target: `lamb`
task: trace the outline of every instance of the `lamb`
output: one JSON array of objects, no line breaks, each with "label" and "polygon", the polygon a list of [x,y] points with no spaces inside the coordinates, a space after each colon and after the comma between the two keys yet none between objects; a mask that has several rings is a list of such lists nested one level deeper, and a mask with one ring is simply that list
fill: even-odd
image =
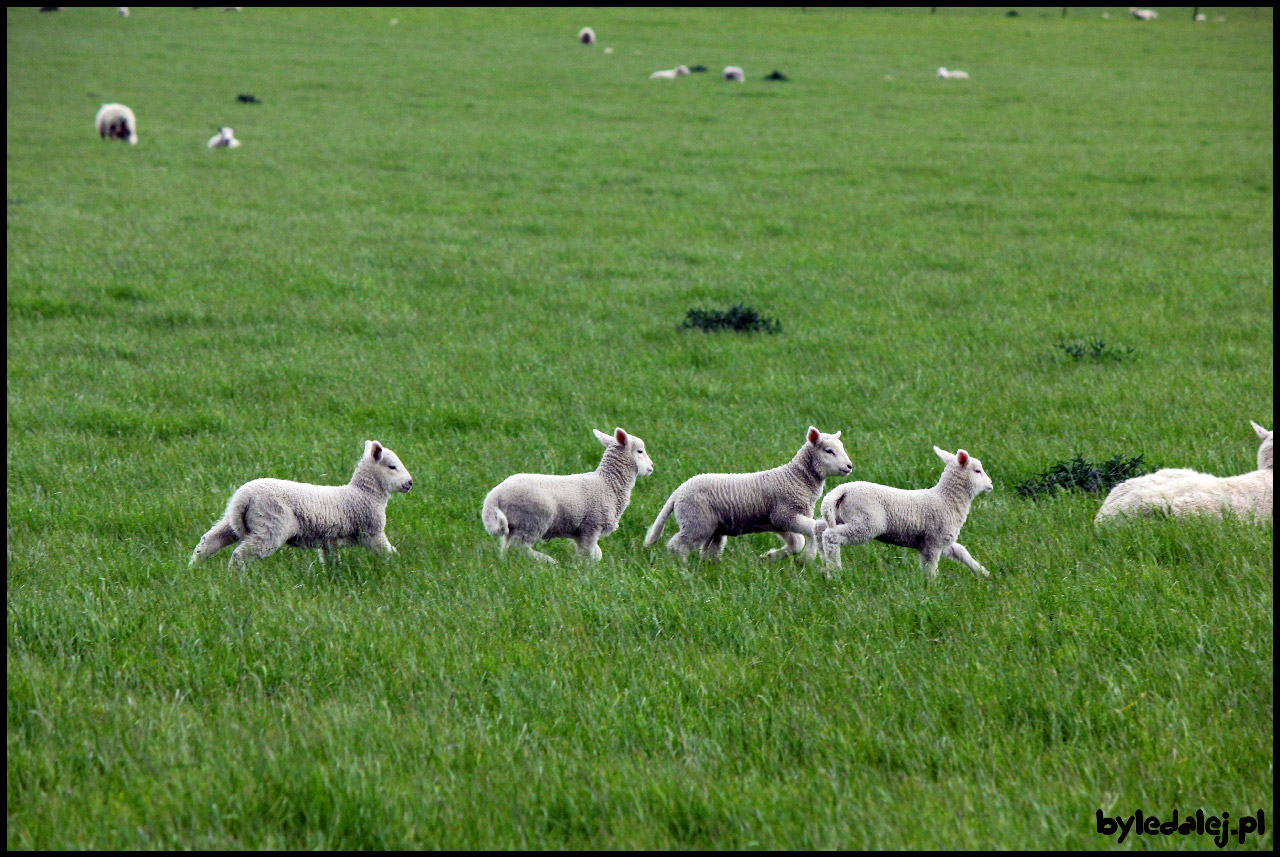
[{"label": "lamb", "polygon": [[944,556],[965,564],[977,578],[990,575],[956,540],[967,517],[972,500],[979,494],[993,490],[993,483],[979,461],[962,449],[953,454],[934,446],[934,452],[945,462],[944,470],[937,484],[929,489],[905,490],[868,482],[853,482],[840,485],[824,497],[821,508],[823,520],[818,523],[814,536],[821,542],[824,565],[840,567],[840,545],[861,544],[873,539],[918,551],[927,579],[936,579],[939,556]]},{"label": "lamb", "polygon": [[1147,9],[1140,9],[1130,6],[1129,11],[1133,18],[1138,20],[1149,21],[1157,19],[1159,14],[1156,11]]},{"label": "lamb", "polygon": [[750,473],[726,474],[713,473],[697,475],[684,482],[671,494],[646,536],[645,545],[654,545],[661,536],[666,520],[674,512],[680,530],[667,542],[668,550],[684,559],[696,548],[704,559],[713,560],[722,552],[728,537],[758,532],[777,532],[785,546],[768,551],[764,558],[786,557],[805,549],[802,559],[811,561],[817,549],[812,511],[828,476],[847,475],[854,469],[839,438],[840,432],[825,434],[810,425],[803,445],[788,464],[769,470]]},{"label": "lamb", "polygon": [[357,543],[381,553],[396,554],[385,534],[385,508],[391,492],[409,493],[414,481],[395,453],[375,441],[366,441],[364,456],[359,460],[349,483],[343,486],[323,486],[269,478],[254,479],[240,487],[233,495],[222,518],[200,540],[190,560],[191,566],[235,542],[241,542],[231,556],[230,566],[244,566],[249,559],[267,557],[283,545],[319,549],[322,564],[325,551]]},{"label": "lamb", "polygon": [[745,74],[742,68],[735,66],[726,66],[722,73],[723,79],[728,81],[745,82]]},{"label": "lamb", "polygon": [[535,542],[553,538],[570,538],[576,543],[579,554],[599,561],[603,557],[598,541],[616,530],[621,516],[627,507],[637,476],[651,475],[655,469],[642,440],[619,427],[610,435],[593,429],[595,436],[605,448],[599,465],[594,472],[570,475],[517,474],[510,476],[490,491],[484,501],[480,517],[488,534],[501,540],[500,550],[504,555],[508,545],[523,547],[534,559],[555,563],[553,558],[534,549]]},{"label": "lamb", "polygon": [[1165,469],[1121,483],[1111,490],[1095,518],[1095,523],[1100,524],[1124,515],[1146,515],[1161,510],[1175,516],[1196,514],[1221,515],[1227,512],[1263,520],[1272,519],[1273,489],[1273,432],[1251,421],[1253,427],[1261,442],[1257,456],[1257,470],[1240,475],[1222,478],[1186,469]]},{"label": "lamb", "polygon": [[589,27],[583,27],[578,34],[578,40],[581,44],[588,45],[595,45],[596,37],[593,29]]},{"label": "lamb", "polygon": [[117,10],[118,15],[122,17],[129,17],[130,12],[128,7],[118,7]]},{"label": "lamb", "polygon": [[650,79],[674,79],[680,76],[688,76],[690,73],[690,69],[682,64],[673,69],[656,71],[650,75]]},{"label": "lamb", "polygon": [[209,139],[207,143],[207,148],[233,148],[240,147],[241,141],[234,138],[234,130],[229,127],[221,127],[218,133]]},{"label": "lamb", "polygon": [[122,140],[127,140],[131,145],[138,142],[136,119],[132,110],[124,105],[116,103],[103,104],[95,117],[95,125],[100,137]]},{"label": "lamb", "polygon": [[958,79],[969,80],[969,75],[967,72],[958,70],[949,70],[944,67],[939,67],[937,71],[937,76],[941,79]]}]

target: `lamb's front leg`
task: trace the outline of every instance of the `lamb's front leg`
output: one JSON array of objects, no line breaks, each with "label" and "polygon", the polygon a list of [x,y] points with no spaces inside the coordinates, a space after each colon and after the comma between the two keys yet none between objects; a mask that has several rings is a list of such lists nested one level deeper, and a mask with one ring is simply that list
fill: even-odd
[{"label": "lamb's front leg", "polygon": [[989,577],[989,572],[968,553],[964,546],[958,543],[952,543],[943,549],[943,555],[967,566],[976,577],[981,578]]},{"label": "lamb's front leg", "polygon": [[931,581],[937,578],[937,566],[941,552],[938,548],[931,546],[926,546],[920,550],[920,558],[921,564],[925,571],[927,581]]},{"label": "lamb's front leg", "polygon": [[599,533],[578,537],[575,541],[580,556],[588,556],[592,559],[598,561],[602,559],[602,551],[598,544]]},{"label": "lamb's front leg", "polygon": [[365,546],[377,552],[387,554],[396,554],[397,550],[390,543],[385,534],[384,530],[375,535],[366,537],[362,540]]},{"label": "lamb's front leg", "polygon": [[770,550],[761,556],[766,559],[771,559],[780,558],[792,555],[800,551],[806,542],[802,535],[791,532],[781,532],[777,533],[784,543],[783,547]]},{"label": "lamb's front leg", "polygon": [[763,555],[768,559],[783,557],[798,553],[804,548],[802,559],[807,562],[813,559],[818,547],[817,541],[814,534],[817,521],[804,515],[798,515],[782,527],[778,533],[785,543],[785,547],[772,550]]}]

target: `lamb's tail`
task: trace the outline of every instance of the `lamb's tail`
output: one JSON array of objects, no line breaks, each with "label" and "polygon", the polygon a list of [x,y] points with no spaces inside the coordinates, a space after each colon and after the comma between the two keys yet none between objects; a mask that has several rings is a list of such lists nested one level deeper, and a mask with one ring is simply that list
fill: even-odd
[{"label": "lamb's tail", "polygon": [[482,509],[482,521],[488,534],[494,537],[501,538],[504,548],[506,544],[510,530],[509,523],[505,515],[492,498],[492,496],[487,496]]},{"label": "lamb's tail", "polygon": [[651,546],[657,542],[661,536],[666,521],[673,511],[677,492],[673,492],[666,502],[655,521],[648,531],[644,541],[645,546]]},{"label": "lamb's tail", "polygon": [[839,513],[840,507],[846,498],[846,495],[842,492],[836,498],[834,502],[829,504],[824,500],[821,510],[822,516],[829,528],[839,525]]}]

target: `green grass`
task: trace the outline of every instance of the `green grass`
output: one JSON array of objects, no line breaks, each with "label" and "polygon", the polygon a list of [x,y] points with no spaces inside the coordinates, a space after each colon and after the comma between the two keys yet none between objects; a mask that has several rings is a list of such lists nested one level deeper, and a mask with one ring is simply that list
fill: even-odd
[{"label": "green grass", "polygon": [[[1096,494],[1023,501],[1012,486],[1060,460],[1121,455],[1227,475],[1254,466],[1252,419],[1270,425],[1273,402],[1272,13],[1217,9],[1228,21],[1195,25],[1178,9],[1147,25],[1099,13],[818,10],[188,10],[7,12],[7,843],[10,848],[1099,848],[1094,814],[1273,811],[1273,525],[1156,519],[1098,530]],[[979,455],[997,488],[976,501],[961,538],[992,579],[945,561],[927,586],[912,552],[878,544],[846,549],[840,574],[758,560],[776,537],[732,539],[720,563],[684,566],[641,540],[669,492],[696,472],[765,469],[791,458],[809,424],[842,433],[859,479],[923,488],[938,477],[932,444]],[[354,549],[323,570],[311,552],[286,549],[243,572],[185,562],[236,486],[259,475],[344,483],[367,438],[387,443],[414,473],[415,489],[388,504],[391,561]],[[597,564],[575,562],[568,542],[546,544],[561,566],[500,559],[478,518],[483,494],[513,471],[581,472],[599,460],[591,428],[639,434],[655,462]],[[774,337],[679,330],[689,309],[743,304],[783,324]],[[137,147],[99,141],[91,118],[105,101],[128,103],[140,118]],[[1135,349],[1122,361],[1066,361],[1054,344],[1082,338]],[[209,152],[203,144],[220,124],[234,127],[243,149]],[[1211,847],[1208,837],[1142,837],[1138,847]],[[646,78],[679,62],[712,70],[672,82]],[[972,81],[937,81],[937,65],[969,70]],[[747,69],[743,86],[716,79],[727,63]],[[589,23],[601,44],[584,49],[572,37]],[[1272,848],[1272,829],[1245,847]]]}]

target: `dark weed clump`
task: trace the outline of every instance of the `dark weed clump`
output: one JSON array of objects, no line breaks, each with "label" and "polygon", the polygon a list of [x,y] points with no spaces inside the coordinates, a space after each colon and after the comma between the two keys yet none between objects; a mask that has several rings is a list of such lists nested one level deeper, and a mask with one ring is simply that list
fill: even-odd
[{"label": "dark weed clump", "polygon": [[1118,483],[1149,472],[1153,469],[1145,461],[1142,454],[1132,457],[1118,455],[1098,463],[1089,462],[1080,456],[1056,463],[1015,487],[1017,494],[1025,499],[1038,499],[1056,494],[1060,491],[1075,491],[1093,493],[1107,492]]},{"label": "dark weed clump", "polygon": [[1120,348],[1108,345],[1099,339],[1092,339],[1087,341],[1079,340],[1058,343],[1054,346],[1063,351],[1074,361],[1091,360],[1095,362],[1110,361],[1119,361],[1130,357],[1134,352],[1135,348]]},{"label": "dark weed clump", "polygon": [[726,311],[692,308],[688,310],[685,320],[680,324],[680,328],[695,328],[708,332],[726,329],[742,332],[760,331],[772,334],[780,333],[781,323],[775,319],[762,316],[754,309],[738,303],[732,306]]}]

